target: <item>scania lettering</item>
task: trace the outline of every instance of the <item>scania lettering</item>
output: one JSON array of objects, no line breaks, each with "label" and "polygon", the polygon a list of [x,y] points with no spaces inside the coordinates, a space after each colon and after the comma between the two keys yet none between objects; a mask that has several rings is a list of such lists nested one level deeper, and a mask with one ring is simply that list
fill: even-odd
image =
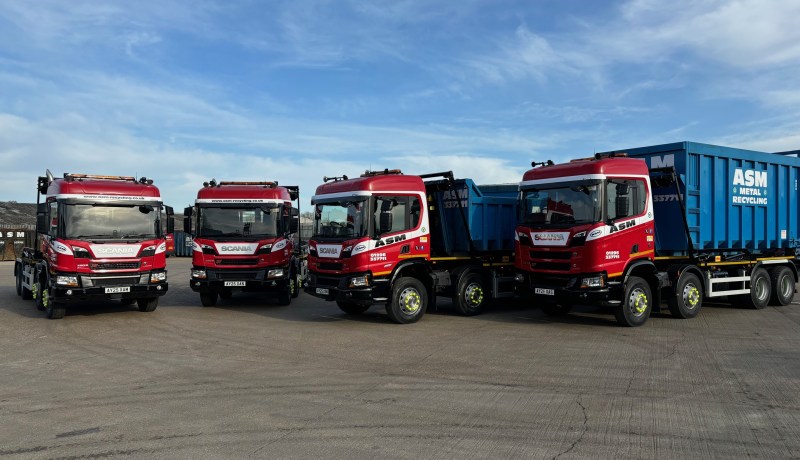
[{"label": "scania lettering", "polygon": [[652,311],[660,311],[663,303],[674,317],[687,318],[697,316],[705,299],[726,298],[735,304],[758,308],[788,305],[793,297],[798,276],[798,233],[797,204],[800,200],[797,184],[800,173],[800,160],[794,155],[772,154],[687,142],[609,152],[564,164],[534,163],[520,184],[520,222],[516,232],[516,266],[519,292],[532,295],[550,315],[566,314],[576,304],[594,304],[611,307],[620,325],[637,326],[644,324]]},{"label": "scania lettering", "polygon": [[491,298],[511,296],[514,290],[512,256],[517,184],[477,186],[469,179],[454,179],[452,172],[415,176],[402,174],[399,170],[368,171],[357,178],[325,178],[312,200],[314,208],[314,234],[309,242],[309,274],[304,285],[307,293],[336,303],[346,314],[361,314],[375,304],[384,304],[390,320],[399,323],[416,322],[435,302],[437,296],[451,297],[456,310],[465,315],[477,315]]},{"label": "scania lettering", "polygon": [[16,260],[14,267],[17,294],[26,299],[34,299],[36,307],[52,319],[63,318],[68,304],[84,300],[115,299],[125,304],[137,303],[140,311],[151,312],[157,308],[159,297],[167,293],[166,246],[165,234],[172,232],[172,208],[163,205],[159,191],[151,179],[120,176],[77,174],[64,174],[63,178],[55,178],[48,170],[45,176],[39,177],[37,188],[37,248],[23,248],[22,257]]},{"label": "scania lettering", "polygon": [[[184,209],[184,231],[193,236],[192,266],[190,282],[191,289],[199,293],[202,306],[215,306],[219,298],[228,299],[237,291],[267,293],[276,298],[281,305],[288,305],[299,292],[300,266],[299,241],[297,235],[298,223],[299,189],[294,186],[279,186],[277,182],[217,182],[213,180],[204,184],[197,194],[195,206]],[[293,201],[298,201],[298,207],[291,206]]]}]

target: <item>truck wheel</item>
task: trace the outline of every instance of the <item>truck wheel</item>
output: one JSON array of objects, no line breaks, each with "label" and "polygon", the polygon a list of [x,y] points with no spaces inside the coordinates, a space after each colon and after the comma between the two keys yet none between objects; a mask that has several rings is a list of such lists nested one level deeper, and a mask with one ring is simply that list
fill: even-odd
[{"label": "truck wheel", "polygon": [[46,290],[42,291],[40,296],[43,307],[43,311],[45,311],[47,318],[52,319],[60,319],[64,317],[66,308],[65,304],[55,302],[49,292],[49,289],[44,289]]},{"label": "truck wheel", "polygon": [[296,298],[299,297],[301,283],[298,275],[294,274],[292,274],[290,278],[291,285],[292,289],[292,295],[291,293],[292,298]]},{"label": "truck wheel", "polygon": [[674,317],[686,319],[695,317],[699,312],[702,306],[703,296],[703,289],[699,279],[694,273],[684,272],[679,278],[674,290],[668,301],[669,310]]},{"label": "truck wheel", "polygon": [[119,300],[122,305],[128,306],[132,305],[137,302],[137,299],[135,298],[123,298]]},{"label": "truck wheel", "polygon": [[551,303],[547,302],[542,304],[541,307],[545,314],[549,316],[565,316],[570,312],[572,308],[572,304],[561,304]]},{"label": "truck wheel", "polygon": [[633,327],[643,325],[647,320],[650,314],[652,307],[652,296],[649,284],[643,278],[632,276],[628,278],[625,287],[625,294],[622,303],[615,308],[615,317],[620,325]]},{"label": "truck wheel", "polygon": [[763,309],[768,305],[771,295],[771,283],[767,271],[762,268],[758,268],[752,272],[750,284],[750,294],[746,294],[734,297],[736,300],[753,309]]},{"label": "truck wheel", "polygon": [[282,291],[278,294],[278,301],[279,305],[283,306],[287,306],[291,304],[292,296],[292,283],[287,281],[287,288]]},{"label": "truck wheel", "polygon": [[16,274],[15,272],[16,292],[19,297],[20,296],[22,295],[22,284],[21,271],[21,267],[15,267]]},{"label": "truck wheel", "polygon": [[418,279],[411,277],[403,277],[398,280],[392,288],[391,297],[387,305],[386,310],[388,315],[391,320],[397,323],[402,324],[412,323],[418,321],[423,315],[427,307],[427,293],[424,285]]},{"label": "truck wheel", "polygon": [[354,315],[363,313],[369,309],[370,305],[357,304],[344,301],[337,300],[336,302],[339,308],[345,313]]},{"label": "truck wheel", "polygon": [[137,299],[138,308],[140,312],[152,312],[157,308],[159,299],[157,296],[153,298],[143,298]]},{"label": "truck wheel", "polygon": [[485,290],[484,290],[482,277],[475,273],[470,273],[460,277],[457,292],[453,303],[461,314],[467,316],[472,316],[480,314],[486,302]]},{"label": "truck wheel", "polygon": [[212,292],[210,293],[201,293],[200,296],[202,306],[207,307],[211,307],[217,304],[217,292]]},{"label": "truck wheel", "polygon": [[232,298],[232,295],[233,293],[231,289],[226,289],[219,292],[219,297],[226,300]]},{"label": "truck wheel", "polygon": [[769,304],[775,306],[784,306],[790,304],[795,294],[795,280],[792,272],[787,266],[782,266],[769,269],[768,271],[771,281],[771,289],[772,293]]},{"label": "truck wheel", "polygon": [[47,295],[49,294],[48,290],[43,286],[46,286],[46,280],[44,284],[39,280],[35,281],[32,291],[32,296],[35,302],[36,310],[42,311],[46,311],[47,305]]}]

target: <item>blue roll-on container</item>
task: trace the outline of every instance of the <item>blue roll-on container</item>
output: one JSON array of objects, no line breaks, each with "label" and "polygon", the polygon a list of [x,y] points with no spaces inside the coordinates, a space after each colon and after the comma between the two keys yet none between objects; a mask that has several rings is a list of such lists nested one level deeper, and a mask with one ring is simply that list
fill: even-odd
[{"label": "blue roll-on container", "polygon": [[673,167],[680,179],[678,183],[681,196],[685,197],[685,212],[681,209],[675,185],[653,183],[654,214],[656,229],[656,247],[659,255],[681,255],[687,253],[687,241],[684,220],[680,213],[684,212],[694,249],[715,251],[738,250],[758,254],[775,255],[794,254],[800,227],[798,180],[800,173],[800,160],[793,151],[788,154],[769,153],[691,142],[675,143],[620,150],[606,153],[626,153],[630,156],[644,159],[650,169]]},{"label": "blue roll-on container", "polygon": [[[472,179],[456,179],[452,185],[442,180],[426,182],[426,187],[430,215],[432,256],[436,257],[514,251],[514,233],[517,219],[518,184],[476,185]],[[470,246],[470,236],[473,242]]]},{"label": "blue roll-on container", "polygon": [[175,231],[174,234],[175,256],[182,257],[192,257],[192,236],[182,231]]}]

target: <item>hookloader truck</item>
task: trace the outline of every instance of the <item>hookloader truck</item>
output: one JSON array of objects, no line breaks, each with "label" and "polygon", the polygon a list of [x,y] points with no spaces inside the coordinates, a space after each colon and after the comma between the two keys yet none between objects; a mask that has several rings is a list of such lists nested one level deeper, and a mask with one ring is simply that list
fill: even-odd
[{"label": "hookloader truck", "polygon": [[564,315],[577,303],[611,307],[619,324],[638,327],[665,304],[673,316],[686,319],[698,315],[705,300],[724,299],[758,309],[771,305],[781,306],[791,303],[798,277],[798,253],[800,160],[796,155],[759,152],[691,142],[684,142],[600,153],[593,157],[560,164],[550,162],[534,163],[520,184],[520,220],[515,237],[518,292],[531,296],[551,315]]},{"label": "hookloader truck", "polygon": [[452,172],[406,175],[399,170],[368,171],[356,178],[340,177],[324,178],[312,199],[314,210],[314,234],[309,242],[308,273],[304,286],[307,293],[336,303],[346,314],[361,314],[375,304],[384,304],[389,318],[396,323],[418,322],[427,309],[435,305],[437,296],[449,296],[460,313],[467,315],[478,314],[491,298],[512,296],[514,292],[512,259],[517,190],[516,184],[478,186],[470,179],[455,179]]},{"label": "hookloader truck", "polygon": [[49,171],[37,180],[37,247],[24,249],[14,265],[17,294],[26,299],[33,299],[37,308],[53,319],[63,318],[67,305],[86,300],[114,299],[126,304],[138,303],[139,311],[150,312],[157,308],[158,299],[168,291],[165,253],[166,249],[165,234],[172,231],[172,208],[164,206],[158,189],[151,180],[143,177],[78,174],[67,173],[56,179]]},{"label": "hookloader truck", "polygon": [[[192,268],[189,282],[192,290],[199,293],[202,306],[214,306],[219,298],[228,299],[237,291],[269,293],[282,305],[287,305],[299,294],[301,267],[300,243],[298,235],[299,186],[281,186],[276,182],[217,181],[212,179],[199,188],[194,206],[185,208],[184,231],[193,235]],[[297,208],[292,206],[293,200],[298,202]]]}]

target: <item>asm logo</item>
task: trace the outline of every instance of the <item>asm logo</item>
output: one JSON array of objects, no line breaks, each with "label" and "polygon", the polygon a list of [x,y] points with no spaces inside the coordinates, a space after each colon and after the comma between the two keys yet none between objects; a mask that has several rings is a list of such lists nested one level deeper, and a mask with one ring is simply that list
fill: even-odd
[{"label": "asm logo", "polygon": [[635,218],[634,220],[626,221],[627,222],[622,222],[616,225],[612,225],[609,233],[613,233],[619,231],[629,228],[635,225],[636,223]]},{"label": "asm logo", "polygon": [[398,235],[393,237],[385,238],[387,239],[377,241],[375,246],[376,248],[387,245],[406,240],[406,235],[404,234],[402,235]]}]

